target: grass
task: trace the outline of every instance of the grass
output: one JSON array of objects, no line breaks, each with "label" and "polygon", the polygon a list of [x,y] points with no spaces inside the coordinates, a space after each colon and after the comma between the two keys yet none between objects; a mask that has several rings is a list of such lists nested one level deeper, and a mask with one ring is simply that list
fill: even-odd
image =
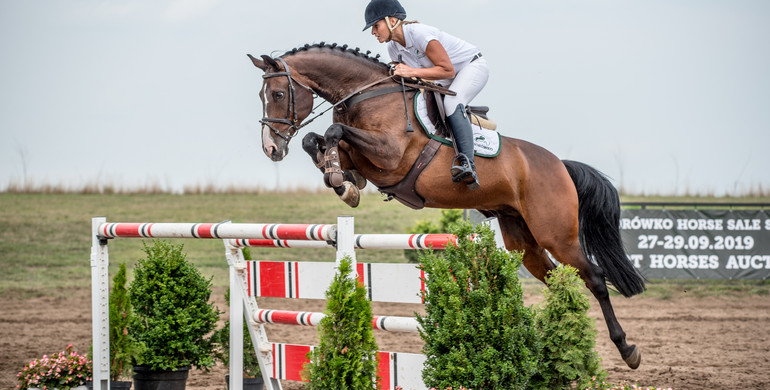
[{"label": "grass", "polygon": [[[383,203],[379,194],[364,194],[359,208],[352,209],[345,205],[334,195],[326,192],[317,194],[297,192],[293,193],[239,194],[230,195],[116,194],[110,195],[88,194],[0,194],[0,266],[4,273],[0,281],[0,294],[6,297],[57,295],[60,289],[90,287],[91,217],[105,216],[108,222],[219,222],[225,220],[246,223],[335,223],[338,215],[353,215],[357,233],[403,233],[419,219],[438,219],[441,211],[432,209],[414,211],[394,202]],[[218,240],[174,240],[184,244],[187,257],[206,275],[214,276],[214,287],[227,285],[227,269],[222,241]],[[130,272],[136,260],[142,258],[141,243],[136,239],[116,239],[109,242],[111,273],[116,270],[120,262],[126,262]],[[278,260],[331,260],[336,253],[307,249],[283,250],[279,249],[253,250],[255,258]],[[402,251],[371,250],[357,252],[360,261],[393,262],[406,262]]]},{"label": "grass", "polygon": [[[20,297],[65,294],[67,289],[90,289],[90,273],[91,217],[105,216],[108,222],[219,222],[225,220],[249,223],[335,223],[338,215],[354,215],[356,233],[403,233],[420,219],[439,220],[440,211],[433,209],[414,211],[395,202],[383,202],[381,195],[371,192],[363,194],[361,205],[353,210],[329,192],[296,191],[288,193],[177,194],[161,193],[120,193],[116,194],[76,193],[0,193],[0,266],[4,273],[0,281],[0,293],[5,297]],[[651,281],[648,287],[648,296],[666,299],[679,296],[696,296],[749,294],[770,295],[770,282],[756,281],[712,281],[694,280],[676,281]],[[214,276],[214,287],[225,287],[228,279],[223,244],[218,240],[177,240],[184,244],[188,259],[197,265],[205,275]],[[290,251],[279,249],[260,249],[253,252],[256,259],[329,261],[334,258],[334,250],[294,249]],[[116,270],[120,262],[126,262],[130,272],[136,260],[143,256],[139,239],[114,239],[109,244],[111,272]],[[406,262],[402,251],[369,250],[356,252],[360,262]],[[624,197],[624,201],[667,201],[691,202],[691,198],[632,198]],[[699,198],[701,201],[768,202],[769,198],[732,198],[728,200]],[[542,286],[533,281],[533,288],[538,289]]]}]

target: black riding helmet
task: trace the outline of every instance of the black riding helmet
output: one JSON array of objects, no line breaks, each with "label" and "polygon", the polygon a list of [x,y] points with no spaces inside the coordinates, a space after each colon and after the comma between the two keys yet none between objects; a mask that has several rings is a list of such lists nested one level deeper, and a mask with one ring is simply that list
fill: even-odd
[{"label": "black riding helmet", "polygon": [[379,21],[389,16],[395,17],[402,20],[406,18],[406,11],[397,0],[371,0],[367,6],[365,12],[365,18],[366,26],[362,29],[364,31],[370,28]]}]

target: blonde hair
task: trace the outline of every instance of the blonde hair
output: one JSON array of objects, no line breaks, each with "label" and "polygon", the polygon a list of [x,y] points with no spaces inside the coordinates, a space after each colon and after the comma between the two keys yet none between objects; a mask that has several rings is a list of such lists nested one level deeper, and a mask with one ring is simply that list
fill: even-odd
[{"label": "blonde hair", "polygon": [[[399,25],[404,25],[409,24],[420,23],[416,20],[408,21],[397,18],[394,16],[388,16],[384,19],[386,20],[386,24],[388,28],[391,32],[396,29]],[[391,17],[396,19],[398,21],[392,26],[390,25],[390,21],[387,20],[387,18],[391,18]]]}]

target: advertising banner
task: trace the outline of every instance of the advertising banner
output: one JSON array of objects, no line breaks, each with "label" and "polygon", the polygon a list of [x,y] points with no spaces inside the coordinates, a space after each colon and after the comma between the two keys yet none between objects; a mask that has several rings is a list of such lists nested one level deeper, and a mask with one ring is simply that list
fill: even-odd
[{"label": "advertising banner", "polygon": [[655,209],[623,209],[621,213],[621,233],[629,258],[647,279],[755,279],[764,280],[770,277],[770,211],[762,209],[750,210],[729,210],[695,209],[677,210]]}]

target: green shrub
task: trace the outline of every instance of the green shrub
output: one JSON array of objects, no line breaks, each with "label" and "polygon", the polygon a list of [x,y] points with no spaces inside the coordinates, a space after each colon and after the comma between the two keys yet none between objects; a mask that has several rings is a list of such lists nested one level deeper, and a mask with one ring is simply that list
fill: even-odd
[{"label": "green shrub", "polygon": [[[425,342],[423,353],[427,356],[422,378],[427,386],[441,388],[462,386],[474,389],[525,389],[539,362],[539,343],[534,325],[534,312],[523,304],[523,296],[517,272],[522,260],[520,252],[512,254],[496,246],[493,233],[489,227],[482,225],[475,227],[461,222],[452,232],[458,236],[458,246],[445,249],[442,257],[430,252],[420,258],[423,269],[428,275],[425,280],[426,290],[423,294],[426,314],[417,318],[421,328],[420,334]],[[474,233],[478,233],[473,242],[468,238]]]},{"label": "green shrub", "polygon": [[213,365],[213,344],[208,336],[214,329],[220,313],[209,301],[211,293],[211,278],[207,279],[202,276],[195,266],[186,260],[181,245],[175,246],[163,240],[154,242],[152,247],[144,244],[145,259],[139,260],[134,272],[134,278],[129,290],[131,303],[135,310],[136,316],[130,325],[130,331],[145,347],[135,364],[149,367],[152,370],[173,370],[190,365],[205,369]]},{"label": "green shrub", "polygon": [[[416,225],[408,229],[406,233],[415,234],[429,234],[446,233],[449,231],[450,227],[458,223],[462,220],[463,213],[462,210],[456,209],[445,209],[441,211],[441,216],[438,225],[429,220],[419,220]],[[411,263],[419,263],[419,257],[424,251],[420,250],[406,249],[404,252],[406,259]]]},{"label": "green shrub", "polygon": [[121,263],[117,273],[112,280],[113,284],[109,297],[109,327],[110,337],[109,341],[110,355],[110,381],[117,381],[121,378],[130,378],[133,367],[133,362],[140,354],[142,346],[128,330],[130,323],[134,319],[134,314],[126,287],[127,279],[126,263]]},{"label": "green shrub", "polygon": [[326,293],[327,304],[326,317],[322,319],[318,329],[320,341],[319,345],[310,354],[310,362],[305,366],[304,377],[309,381],[306,385],[306,389],[318,390],[339,389],[355,390],[364,389],[376,389],[377,361],[377,345],[373,335],[372,324],[372,314],[370,302],[366,298],[366,290],[352,274],[351,258],[345,257],[340,263],[338,272]]},{"label": "green shrub", "polygon": [[582,282],[576,269],[570,266],[560,266],[550,272],[546,280],[548,287],[544,290],[545,300],[536,317],[537,327],[543,341],[543,356],[538,375],[533,380],[533,389],[565,389],[572,388],[583,389],[589,387],[594,381],[606,379],[606,374],[601,368],[600,359],[594,349],[596,332],[593,321],[587,314],[590,305],[587,297],[581,291]]}]

